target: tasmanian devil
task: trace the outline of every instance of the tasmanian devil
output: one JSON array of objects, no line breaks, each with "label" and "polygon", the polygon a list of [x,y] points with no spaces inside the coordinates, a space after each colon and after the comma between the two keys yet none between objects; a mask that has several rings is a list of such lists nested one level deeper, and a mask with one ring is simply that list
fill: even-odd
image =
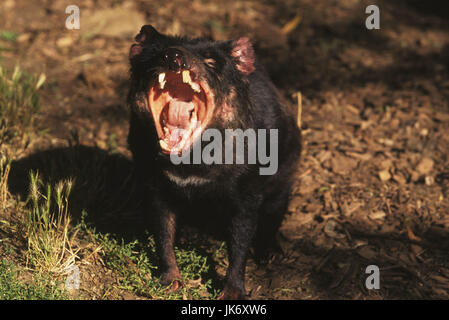
[{"label": "tasmanian devil", "polygon": [[[274,86],[255,56],[253,48],[247,37],[231,41],[214,41],[204,38],[174,37],[161,34],[149,25],[144,25],[135,39],[136,43],[130,49],[131,83],[128,99],[131,111],[128,142],[133,155],[140,187],[144,198],[146,214],[156,217],[157,245],[162,272],[161,281],[175,290],[183,285],[174,252],[176,223],[180,218],[195,214],[199,211],[207,212],[206,219],[212,221],[226,221],[221,226],[226,229],[229,261],[225,285],[220,297],[224,299],[240,299],[245,297],[245,267],[250,248],[255,243],[255,257],[263,258],[275,242],[275,236],[287,207],[292,173],[295,169],[300,150],[300,134],[293,117],[282,103]],[[273,163],[266,162],[268,153]]]}]

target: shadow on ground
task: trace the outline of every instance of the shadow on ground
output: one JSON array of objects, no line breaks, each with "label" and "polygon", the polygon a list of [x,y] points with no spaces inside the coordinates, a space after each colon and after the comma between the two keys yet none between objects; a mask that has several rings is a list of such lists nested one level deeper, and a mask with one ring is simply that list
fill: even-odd
[{"label": "shadow on ground", "polygon": [[26,199],[29,188],[29,172],[38,172],[44,184],[49,183],[53,185],[62,180],[73,179],[74,185],[70,197],[70,211],[75,221],[79,219],[83,210],[87,211],[89,221],[95,224],[98,231],[108,233],[117,233],[120,237],[140,233],[143,226],[139,208],[140,202],[132,179],[133,172],[132,161],[119,154],[112,154],[99,148],[83,146],[74,146],[51,149],[39,152],[12,163],[9,184],[10,191],[15,194],[19,194],[22,199]]}]

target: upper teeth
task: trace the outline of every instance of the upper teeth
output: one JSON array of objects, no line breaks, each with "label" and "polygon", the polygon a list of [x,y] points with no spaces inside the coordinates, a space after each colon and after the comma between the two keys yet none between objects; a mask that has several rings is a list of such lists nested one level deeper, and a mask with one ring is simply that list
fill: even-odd
[{"label": "upper teeth", "polygon": [[[201,89],[198,83],[192,81],[189,70],[186,70],[182,71],[182,77],[183,83],[189,84],[193,91],[200,93],[201,91]],[[160,88],[160,89],[164,89],[166,82],[165,78],[166,74],[164,73],[160,73],[158,76],[158,80]]]},{"label": "upper teeth", "polygon": [[200,86],[196,83],[192,81],[189,70],[184,70],[182,73],[183,84],[184,83],[186,83],[190,85],[192,89],[193,90],[198,93],[201,91],[200,88]]},{"label": "upper teeth", "polygon": [[165,83],[166,83],[165,78],[165,73],[160,73],[158,77],[159,84],[161,89],[164,89]]},{"label": "upper teeth", "polygon": [[190,72],[188,70],[184,70],[182,73],[183,83],[190,83],[191,81]]}]

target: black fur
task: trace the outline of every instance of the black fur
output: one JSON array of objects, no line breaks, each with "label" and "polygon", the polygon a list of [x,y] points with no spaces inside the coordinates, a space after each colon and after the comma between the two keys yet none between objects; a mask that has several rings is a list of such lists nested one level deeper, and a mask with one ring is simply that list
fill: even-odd
[{"label": "black fur", "polygon": [[[208,212],[208,219],[225,218],[227,231],[227,243],[230,263],[225,287],[221,297],[227,299],[243,298],[245,294],[244,278],[246,261],[252,241],[256,238],[256,254],[261,257],[274,241],[275,235],[287,208],[292,173],[295,169],[300,152],[300,133],[292,116],[281,102],[277,92],[262,66],[254,61],[255,71],[247,75],[238,70],[236,58],[231,55],[235,41],[217,42],[202,38],[172,37],[162,35],[149,26],[145,26],[136,38],[138,45],[131,49],[131,87],[128,99],[131,110],[130,130],[128,140],[146,202],[146,214],[157,216],[157,246],[161,259],[162,281],[178,288],[180,276],[173,250],[176,222],[179,217],[186,217],[198,211]],[[259,165],[203,165],[173,165],[168,156],[161,153],[157,135],[146,97],[152,81],[167,68],[163,61],[163,55],[166,50],[173,47],[180,48],[191,57],[189,63],[196,64],[202,72],[199,76],[208,83],[214,93],[216,108],[213,120],[208,126],[222,131],[226,128],[278,129],[279,135],[279,167],[276,175],[264,176],[259,174]],[[199,176],[212,180],[204,185],[180,185],[167,178],[167,171],[179,177]],[[226,102],[232,106],[232,119],[221,117],[220,109]],[[204,63],[205,59],[214,59],[213,67]]]}]

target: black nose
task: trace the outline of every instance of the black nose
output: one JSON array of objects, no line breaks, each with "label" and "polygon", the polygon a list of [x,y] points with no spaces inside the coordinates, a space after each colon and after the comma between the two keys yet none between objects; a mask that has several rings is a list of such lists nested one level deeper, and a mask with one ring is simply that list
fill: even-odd
[{"label": "black nose", "polygon": [[171,70],[176,72],[182,69],[186,69],[189,67],[186,61],[186,60],[185,56],[181,50],[174,48],[170,48],[165,51],[164,58],[165,62],[169,68]]}]

